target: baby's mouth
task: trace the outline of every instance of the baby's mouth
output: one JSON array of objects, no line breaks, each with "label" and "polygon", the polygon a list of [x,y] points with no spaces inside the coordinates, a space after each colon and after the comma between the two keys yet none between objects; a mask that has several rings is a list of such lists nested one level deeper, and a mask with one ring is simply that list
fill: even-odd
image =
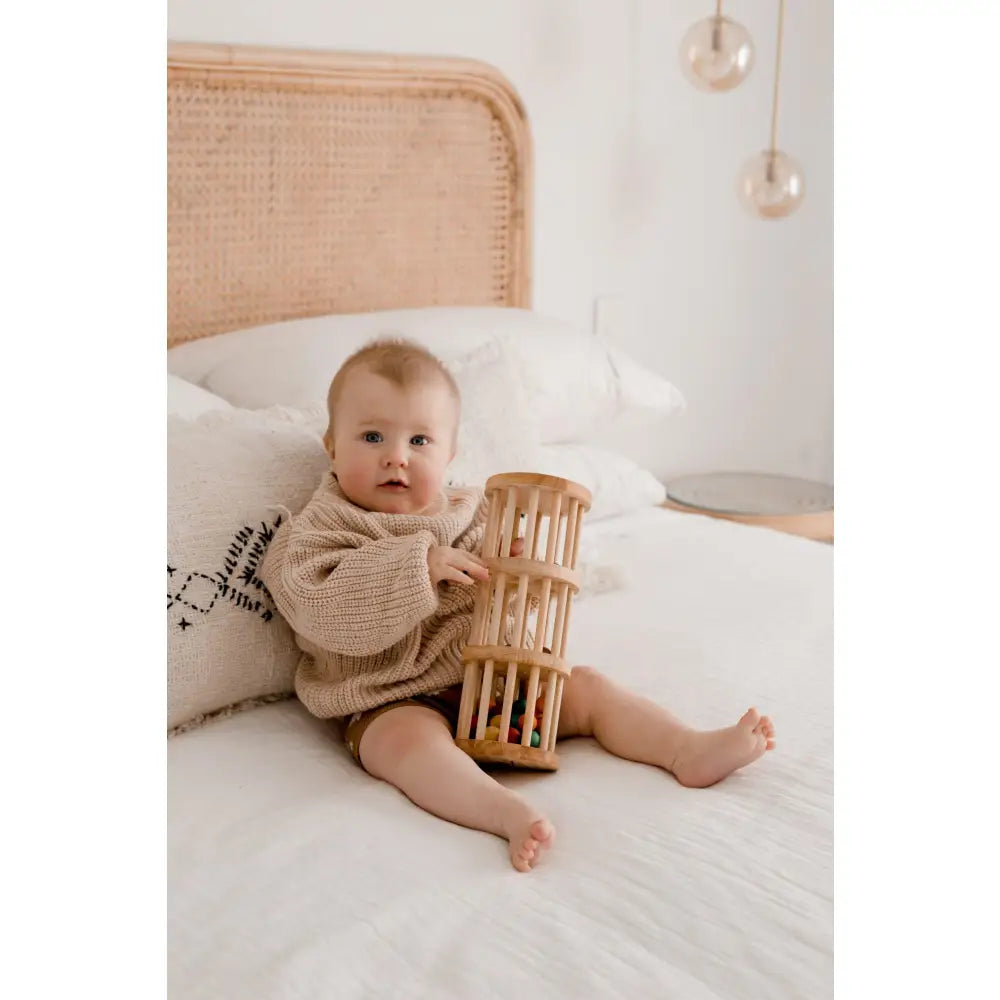
[{"label": "baby's mouth", "polygon": [[408,489],[408,485],[400,479],[391,479],[381,483],[380,483],[378,488],[390,491],[391,492],[401,492]]}]

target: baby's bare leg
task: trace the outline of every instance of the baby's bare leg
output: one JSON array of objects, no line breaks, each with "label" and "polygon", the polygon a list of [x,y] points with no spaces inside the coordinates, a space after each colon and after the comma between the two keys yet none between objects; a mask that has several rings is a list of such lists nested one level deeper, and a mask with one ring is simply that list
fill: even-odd
[{"label": "baby's bare leg", "polygon": [[364,732],[359,748],[362,764],[369,773],[394,785],[421,808],[453,823],[492,833],[508,840],[512,864],[518,871],[528,871],[537,861],[541,850],[553,844],[554,830],[548,821],[519,796],[484,773],[472,759],[455,745],[447,723],[441,715],[431,709],[412,705],[404,705],[377,716]]},{"label": "baby's bare leg", "polygon": [[756,709],[750,708],[734,727],[706,732],[693,730],[656,703],[626,690],[593,668],[577,666],[565,683],[558,732],[558,739],[579,735],[593,736],[606,749],[619,757],[659,766],[673,773],[680,783],[694,787],[704,787],[715,783],[734,771],[752,762],[774,747],[774,729],[769,718],[760,716]]}]

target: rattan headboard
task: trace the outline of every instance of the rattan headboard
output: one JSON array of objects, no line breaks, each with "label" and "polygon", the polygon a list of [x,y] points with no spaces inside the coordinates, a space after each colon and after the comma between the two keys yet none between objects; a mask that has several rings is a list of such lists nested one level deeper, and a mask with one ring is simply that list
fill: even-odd
[{"label": "rattan headboard", "polygon": [[473,60],[295,51],[172,43],[168,53],[168,341],[170,345],[229,330],[315,314],[436,305],[530,305],[531,141],[524,109],[508,82],[493,68]]}]

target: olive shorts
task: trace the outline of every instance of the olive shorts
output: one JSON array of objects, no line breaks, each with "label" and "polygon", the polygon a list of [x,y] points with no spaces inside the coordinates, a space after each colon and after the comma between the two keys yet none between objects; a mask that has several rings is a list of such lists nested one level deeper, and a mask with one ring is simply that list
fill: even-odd
[{"label": "olive shorts", "polygon": [[362,738],[369,725],[382,714],[397,708],[409,705],[429,708],[439,713],[447,723],[453,733],[457,725],[461,698],[462,684],[441,691],[412,697],[395,701],[355,714],[348,718],[344,736],[346,745],[356,761],[361,764],[359,752]]}]

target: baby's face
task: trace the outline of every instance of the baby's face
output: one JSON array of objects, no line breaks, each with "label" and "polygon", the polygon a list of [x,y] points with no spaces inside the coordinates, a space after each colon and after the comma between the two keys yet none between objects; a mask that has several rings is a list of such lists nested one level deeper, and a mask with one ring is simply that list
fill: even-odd
[{"label": "baby's face", "polygon": [[386,513],[432,513],[442,491],[447,467],[452,458],[458,414],[456,404],[444,383],[435,379],[403,388],[362,368],[350,374],[336,404],[332,464],[342,490],[352,502],[366,509]]}]

